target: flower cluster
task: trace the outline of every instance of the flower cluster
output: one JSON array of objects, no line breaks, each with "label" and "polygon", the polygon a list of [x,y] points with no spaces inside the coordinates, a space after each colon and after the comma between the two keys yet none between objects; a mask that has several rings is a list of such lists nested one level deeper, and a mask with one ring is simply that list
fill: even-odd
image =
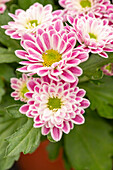
[{"label": "flower cluster", "polygon": [[5,3],[11,1],[9,0],[0,0],[0,14],[3,14],[6,8],[6,7]]},{"label": "flower cluster", "polygon": [[[80,76],[84,73],[79,64],[88,60],[90,53],[96,53],[105,58],[109,57],[106,52],[113,52],[113,29],[110,20],[110,15],[108,20],[108,17],[104,15],[106,10],[110,4],[109,0],[60,0],[59,2],[65,9],[52,12],[52,6],[47,4],[44,8],[40,3],[36,3],[25,11],[20,9],[16,10],[15,14],[8,14],[15,20],[1,27],[6,29],[5,33],[15,39],[20,39],[23,50],[16,50],[15,54],[22,60],[19,64],[24,65],[16,70],[22,73],[22,78],[19,79],[15,78],[11,78],[11,86],[15,91],[10,94],[16,100],[20,100],[25,103],[20,107],[20,113],[24,114],[34,120],[34,127],[37,128],[41,127],[41,131],[44,136],[50,134],[55,141],[59,141],[61,139],[63,132],[67,134],[73,129],[75,123],[77,125],[83,124],[85,120],[83,115],[86,109],[90,104],[89,100],[84,98],[86,91],[77,87]],[[105,67],[110,69],[111,72],[111,65]],[[66,21],[72,25],[62,23]]]}]

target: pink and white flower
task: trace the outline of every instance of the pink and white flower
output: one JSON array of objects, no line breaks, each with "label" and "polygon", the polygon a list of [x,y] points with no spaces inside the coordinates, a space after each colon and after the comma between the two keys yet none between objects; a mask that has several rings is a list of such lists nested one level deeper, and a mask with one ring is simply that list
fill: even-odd
[{"label": "pink and white flower", "polygon": [[25,11],[20,9],[16,10],[15,15],[10,13],[9,12],[9,16],[13,18],[14,21],[10,21],[7,25],[2,26],[2,28],[6,29],[5,33],[11,36],[11,38],[17,39],[21,39],[21,37],[25,32],[34,34],[36,31],[36,29],[41,27],[44,28],[50,24],[51,24],[54,19],[59,15],[59,17],[61,13],[60,9],[56,14],[52,15],[52,7],[51,5],[47,5],[44,7],[40,4],[38,3],[33,4],[35,5],[30,6],[30,8]]},{"label": "pink and white flower", "polygon": [[108,56],[106,52],[113,52],[113,28],[108,25],[108,20],[104,20],[95,18],[95,17],[92,13],[88,13],[90,14],[83,16],[79,16],[74,19],[74,18],[70,16],[68,17],[68,21],[72,24],[74,29],[73,30],[76,34],[78,42],[82,45],[82,47],[89,49],[89,52],[94,53],[96,53],[105,58],[109,57]]},{"label": "pink and white flower", "polygon": [[0,14],[3,14],[6,9],[6,7],[5,3],[11,1],[9,0],[0,0]]},{"label": "pink and white flower", "polygon": [[113,63],[109,63],[109,64],[103,66],[101,69],[105,75],[112,76],[113,76]]},{"label": "pink and white flower", "polygon": [[85,94],[85,90],[81,89],[80,89],[76,86],[78,82],[79,81],[77,81],[73,83],[67,83],[63,81],[57,82],[48,78],[48,76],[46,76],[42,78],[38,78],[35,80],[29,80],[27,86],[29,90],[30,91],[24,95],[29,99],[26,104],[22,105],[19,111],[23,114],[25,114],[29,117],[34,118],[34,127],[36,128],[40,128],[41,126],[41,131],[43,135],[47,135],[47,134],[51,133],[52,138],[56,141],[58,141],[61,139],[62,135],[63,132],[67,134],[69,133],[72,128],[73,130],[73,125],[75,124],[79,125],[84,123],[85,119],[84,119],[83,115],[85,111],[83,110],[86,109],[90,105],[89,101],[87,99],[83,98]]},{"label": "pink and white flower", "polygon": [[103,17],[103,13],[106,13],[107,9],[106,11],[106,5],[109,5],[110,3],[110,1],[108,0],[59,0],[59,4],[63,7],[65,8],[64,13],[65,17],[67,17],[69,15],[74,17],[79,14],[81,15],[88,14],[86,13],[90,12],[94,13],[95,16],[101,18]]},{"label": "pink and white flower", "polygon": [[22,74],[22,78],[17,79],[19,78],[11,78],[11,88],[15,90],[15,91],[11,93],[11,96],[14,97],[15,100],[19,100],[23,102],[27,102],[28,98],[25,97],[25,93],[29,91],[27,87],[27,83],[29,79],[30,81],[32,78],[31,77],[27,77],[27,75],[26,74]]},{"label": "pink and white flower", "polygon": [[37,74],[42,77],[48,75],[48,76],[58,82],[61,78],[65,81],[72,82],[76,81],[77,77],[81,75],[82,74],[82,70],[78,65],[82,62],[88,59],[88,54],[84,49],[74,48],[74,47],[76,43],[75,34],[70,32],[71,33],[66,33],[66,31],[64,28],[63,24],[60,20],[55,22],[54,26],[49,26],[49,27],[46,31],[42,29],[38,29],[35,37],[33,37],[29,34],[24,34],[22,38],[22,45],[25,50],[18,50],[16,51],[16,55],[20,58],[29,61],[21,61],[20,64],[24,65],[26,65],[21,68],[17,69],[18,71],[23,72],[34,74]]}]

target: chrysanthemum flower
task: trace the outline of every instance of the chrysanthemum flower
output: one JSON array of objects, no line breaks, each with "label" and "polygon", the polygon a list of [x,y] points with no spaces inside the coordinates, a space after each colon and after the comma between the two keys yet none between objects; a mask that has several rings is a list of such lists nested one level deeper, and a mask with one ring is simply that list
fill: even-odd
[{"label": "chrysanthemum flower", "polygon": [[54,20],[54,17],[55,15],[55,17],[59,14],[60,16],[61,12],[59,9],[59,12],[55,13],[54,16],[53,16],[52,13],[52,6],[50,5],[46,5],[44,8],[41,4],[37,3],[33,4],[35,5],[30,6],[30,8],[25,11],[20,9],[16,10],[15,15],[10,13],[9,12],[10,17],[12,17],[14,21],[9,22],[8,25],[5,25],[1,27],[5,29],[6,29],[5,33],[15,39],[20,39],[23,34],[23,33],[27,32],[31,33],[35,33],[38,26],[38,28],[40,27],[44,28],[50,24],[51,24],[52,20]]},{"label": "chrysanthemum flower", "polygon": [[25,97],[25,93],[29,91],[27,87],[27,83],[29,79],[30,81],[32,78],[31,77],[27,77],[27,75],[26,74],[22,74],[22,78],[17,79],[19,78],[11,78],[11,88],[15,90],[15,91],[11,93],[11,96],[14,97],[15,100],[19,100],[23,102],[27,102],[28,99]]},{"label": "chrysanthemum flower", "polygon": [[77,39],[81,45],[90,50],[89,51],[89,52],[94,53],[96,53],[103,57],[107,58],[108,56],[106,52],[113,52],[113,29],[108,25],[108,21],[107,20],[103,20],[95,18],[93,14],[92,13],[88,13],[90,14],[83,16],[79,16],[74,19],[74,18],[70,16],[68,17],[68,21],[72,24],[74,29],[73,29],[76,33]]},{"label": "chrysanthemum flower", "polygon": [[45,31],[41,29],[38,30],[36,35],[37,36],[33,37],[29,34],[24,34],[23,38],[22,39],[22,45],[26,51],[22,50],[18,50],[16,51],[16,55],[20,58],[26,60],[30,60],[28,61],[22,61],[19,63],[26,66],[23,67],[18,69],[18,71],[23,72],[28,72],[33,74],[37,74],[42,77],[48,75],[48,76],[56,81],[59,81],[59,79],[63,79],[65,81],[72,82],[76,81],[77,77],[81,75],[82,74],[82,70],[78,65],[82,62],[88,59],[88,54],[84,49],[80,50],[76,48],[74,50],[74,47],[76,43],[75,34],[70,32],[66,34],[66,30],[63,29],[63,24],[60,20],[55,22],[54,26],[55,27],[51,26]]},{"label": "chrysanthemum flower", "polygon": [[6,8],[6,7],[5,3],[11,1],[9,0],[0,0],[0,14],[4,13],[4,12]]},{"label": "chrysanthemum flower", "polygon": [[113,63],[110,63],[106,65],[101,68],[101,69],[105,75],[112,76],[113,76]]},{"label": "chrysanthemum flower", "polygon": [[29,92],[24,95],[29,99],[25,105],[21,106],[20,111],[22,114],[26,114],[29,118],[30,117],[34,118],[34,127],[37,128],[41,127],[42,134],[45,135],[51,133],[52,138],[56,141],[58,141],[61,139],[62,135],[63,132],[67,134],[68,134],[73,127],[74,123],[78,125],[83,124],[85,120],[84,121],[83,113],[85,112],[84,109],[86,109],[89,105],[90,104],[88,100],[84,98],[83,98],[85,94],[85,90],[81,89],[79,89],[76,85],[78,81],[77,81],[73,83],[67,83],[63,81],[57,82],[48,78],[48,76],[47,76],[33,80],[28,81],[27,88],[28,86]]},{"label": "chrysanthemum flower", "polygon": [[106,10],[107,11],[103,12],[103,16],[102,17],[103,19],[107,19],[109,21],[109,25],[113,27],[113,4],[109,4],[107,5],[106,6]]},{"label": "chrysanthemum flower", "polygon": [[106,5],[110,4],[110,1],[108,0],[59,0],[59,4],[63,7],[65,8],[64,13],[65,16],[68,15],[75,17],[78,14],[87,14],[89,12],[93,12],[95,16],[100,18],[104,15],[102,14],[105,13],[106,9]]}]

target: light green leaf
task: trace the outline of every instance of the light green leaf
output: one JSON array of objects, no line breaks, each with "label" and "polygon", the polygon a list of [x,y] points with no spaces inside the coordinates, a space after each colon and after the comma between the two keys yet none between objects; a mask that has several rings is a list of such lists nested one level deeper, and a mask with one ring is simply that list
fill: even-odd
[{"label": "light green leaf", "polygon": [[0,63],[7,63],[18,62],[21,60],[17,57],[15,56],[17,55],[15,55],[13,50],[9,49],[3,48],[0,47]]},{"label": "light green leaf", "polygon": [[20,155],[16,155],[18,156],[4,158],[0,158],[0,170],[7,170],[13,166],[14,162],[18,160]]},{"label": "light green leaf", "polygon": [[100,116],[107,118],[113,118],[113,78],[111,77],[104,76],[104,77],[101,81],[100,79],[100,84],[95,84],[91,82],[81,83],[79,86],[84,89],[86,90],[86,94],[88,97],[91,103],[91,109],[97,109],[99,114],[100,114]]},{"label": "light green leaf", "polygon": [[32,119],[28,119],[27,123],[22,127],[16,131],[13,135],[8,138],[7,140],[9,144],[7,148],[7,151],[6,156],[14,156],[16,154],[17,156],[20,152],[24,152],[22,153],[26,154],[34,150],[34,147],[39,145],[40,141],[40,129],[38,128],[34,128],[33,125],[33,121]]},{"label": "light green leaf", "polygon": [[19,112],[19,108],[22,106],[20,104],[16,104],[14,105],[13,105],[6,107],[6,109],[10,116],[14,118],[24,117],[26,115],[24,115]]},{"label": "light green leaf", "polygon": [[1,117],[0,115],[0,160],[2,156],[2,158],[3,158],[5,154],[6,148],[8,144],[8,141],[7,143],[6,138],[13,134],[16,130],[17,129],[21,127],[27,120],[27,119],[26,117],[22,118],[15,119],[10,117],[7,113],[4,112],[4,116],[3,113]]},{"label": "light green leaf", "polygon": [[51,142],[56,143],[56,142],[52,137],[50,132],[47,136],[47,139]]},{"label": "light green leaf", "polygon": [[86,115],[86,123],[83,125],[78,126],[78,125],[71,131],[69,135],[65,135],[64,142],[65,151],[70,163],[71,163],[72,167],[76,169],[77,170],[111,170],[112,168],[112,160],[111,158],[113,150],[113,140],[110,134],[111,130],[111,126],[105,122],[105,120],[99,117],[95,112],[91,111],[89,111],[89,115],[87,112]]},{"label": "light green leaf", "polygon": [[94,80],[101,79],[102,77],[102,73],[100,72],[100,68],[105,65],[109,63],[112,63],[113,61],[113,53],[108,53],[109,57],[108,58],[104,58],[96,54],[91,54],[91,55],[87,61],[81,64],[80,65],[80,66],[83,70],[83,74],[88,77],[92,79],[96,79]]}]

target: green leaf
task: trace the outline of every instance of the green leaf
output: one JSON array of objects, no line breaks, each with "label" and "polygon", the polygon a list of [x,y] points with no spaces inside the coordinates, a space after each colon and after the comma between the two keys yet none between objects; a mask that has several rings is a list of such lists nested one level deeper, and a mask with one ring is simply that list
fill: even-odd
[{"label": "green leaf", "polygon": [[100,82],[99,84],[95,84],[91,82],[88,82],[79,84],[80,87],[86,90],[86,93],[91,103],[91,108],[92,110],[97,109],[100,116],[107,118],[113,118],[113,79],[112,77],[104,76],[104,77]]},{"label": "green leaf", "polygon": [[[7,36],[5,33],[4,29],[0,28],[0,44],[1,42],[4,46],[9,47],[15,50],[20,49],[21,49],[21,47],[18,42],[17,40],[14,40],[9,37],[11,36]],[[1,25],[0,24],[0,26],[1,26]]]},{"label": "green leaf", "polygon": [[16,104],[14,105],[13,105],[6,107],[6,109],[10,116],[14,118],[24,117],[26,115],[24,115],[19,112],[19,108],[22,106],[20,104]]},{"label": "green leaf", "polygon": [[52,137],[50,132],[47,136],[47,139],[51,142],[56,143],[56,142]]},{"label": "green leaf", "polygon": [[111,126],[107,123],[106,123],[104,119],[100,118],[95,112],[91,111],[89,111],[89,115],[87,112],[86,115],[86,123],[83,125],[78,126],[78,125],[71,131],[69,135],[65,135],[64,142],[65,151],[70,163],[71,163],[72,167],[76,169],[77,170],[111,170],[112,168],[112,160],[111,158],[113,150],[113,139],[110,134],[111,128]]},{"label": "green leaf", "polygon": [[25,10],[27,9],[32,5],[37,2],[42,4],[44,6],[48,4],[51,4],[53,6],[54,10],[59,8],[58,2],[54,2],[53,0],[28,0],[30,1],[26,0],[18,0],[18,3],[20,7],[21,8]]},{"label": "green leaf", "polygon": [[15,56],[17,55],[15,55],[13,50],[9,49],[3,48],[0,47],[0,63],[7,63],[18,62],[21,60],[17,57]]},{"label": "green leaf", "polygon": [[13,69],[14,68],[12,68],[7,64],[0,64],[0,76],[1,78],[7,80],[5,81],[10,81],[10,78],[15,77],[15,75]]},{"label": "green leaf", "polygon": [[[36,2],[39,2],[36,0],[28,0],[30,1],[26,0],[18,0],[18,4],[20,7],[21,8],[25,10],[27,9]],[[42,1],[41,5],[42,3],[43,5],[43,0]]]},{"label": "green leaf", "polygon": [[15,13],[15,10],[19,9],[19,6],[15,4],[12,4],[10,7],[10,11],[11,13]]},{"label": "green leaf", "polygon": [[2,99],[2,97],[5,93],[5,90],[4,89],[0,87],[0,103]]},{"label": "green leaf", "polygon": [[8,141],[7,143],[6,138],[13,134],[16,130],[17,129],[21,127],[27,120],[27,119],[26,117],[22,118],[14,119],[16,118],[11,118],[8,114],[6,115],[5,111],[3,116],[3,113],[1,117],[0,115],[0,159],[1,157],[3,158],[5,154],[6,148],[8,144]]},{"label": "green leaf", "polygon": [[64,150],[63,155],[64,165],[66,170],[71,170],[72,166],[71,166],[66,154],[65,155],[65,151]]},{"label": "green leaf", "polygon": [[5,33],[5,30],[1,28],[2,25],[7,25],[9,21],[13,21],[12,20],[8,15],[8,11],[5,11],[5,13],[1,15],[0,14],[0,43],[1,43],[7,47],[9,47],[16,50],[17,49],[21,49],[21,47],[19,43],[19,41],[11,39],[9,35],[8,37]]},{"label": "green leaf", "polygon": [[27,123],[24,125],[19,129],[11,136],[7,139],[7,140],[9,144],[7,148],[6,156],[14,156],[16,154],[17,156],[20,152],[24,152],[22,153],[26,154],[34,150],[34,147],[38,146],[40,142],[40,129],[38,128],[34,128],[33,125],[33,121],[32,119],[28,119]]},{"label": "green leaf", "polygon": [[49,153],[49,158],[50,160],[54,160],[58,157],[61,146],[61,142],[56,142],[58,143],[49,143],[47,147],[48,155]]},{"label": "green leaf", "polygon": [[[102,77],[102,73],[100,72],[100,68],[105,65],[109,63],[112,63],[113,61],[113,53],[108,53],[108,57],[109,56],[106,60],[106,58],[102,58],[102,57],[96,54],[91,54],[91,55],[87,61],[81,64],[80,65],[80,66],[83,70],[84,75],[92,79],[96,79],[97,81],[97,79],[101,79]],[[96,78],[95,77],[95,75],[97,75]]]},{"label": "green leaf", "polygon": [[0,26],[5,25],[11,20],[10,16],[8,14],[8,10],[7,10],[1,15],[0,16]]},{"label": "green leaf", "polygon": [[18,156],[4,158],[0,158],[0,170],[7,170],[13,166],[14,162],[18,160],[20,155],[16,155]]}]

